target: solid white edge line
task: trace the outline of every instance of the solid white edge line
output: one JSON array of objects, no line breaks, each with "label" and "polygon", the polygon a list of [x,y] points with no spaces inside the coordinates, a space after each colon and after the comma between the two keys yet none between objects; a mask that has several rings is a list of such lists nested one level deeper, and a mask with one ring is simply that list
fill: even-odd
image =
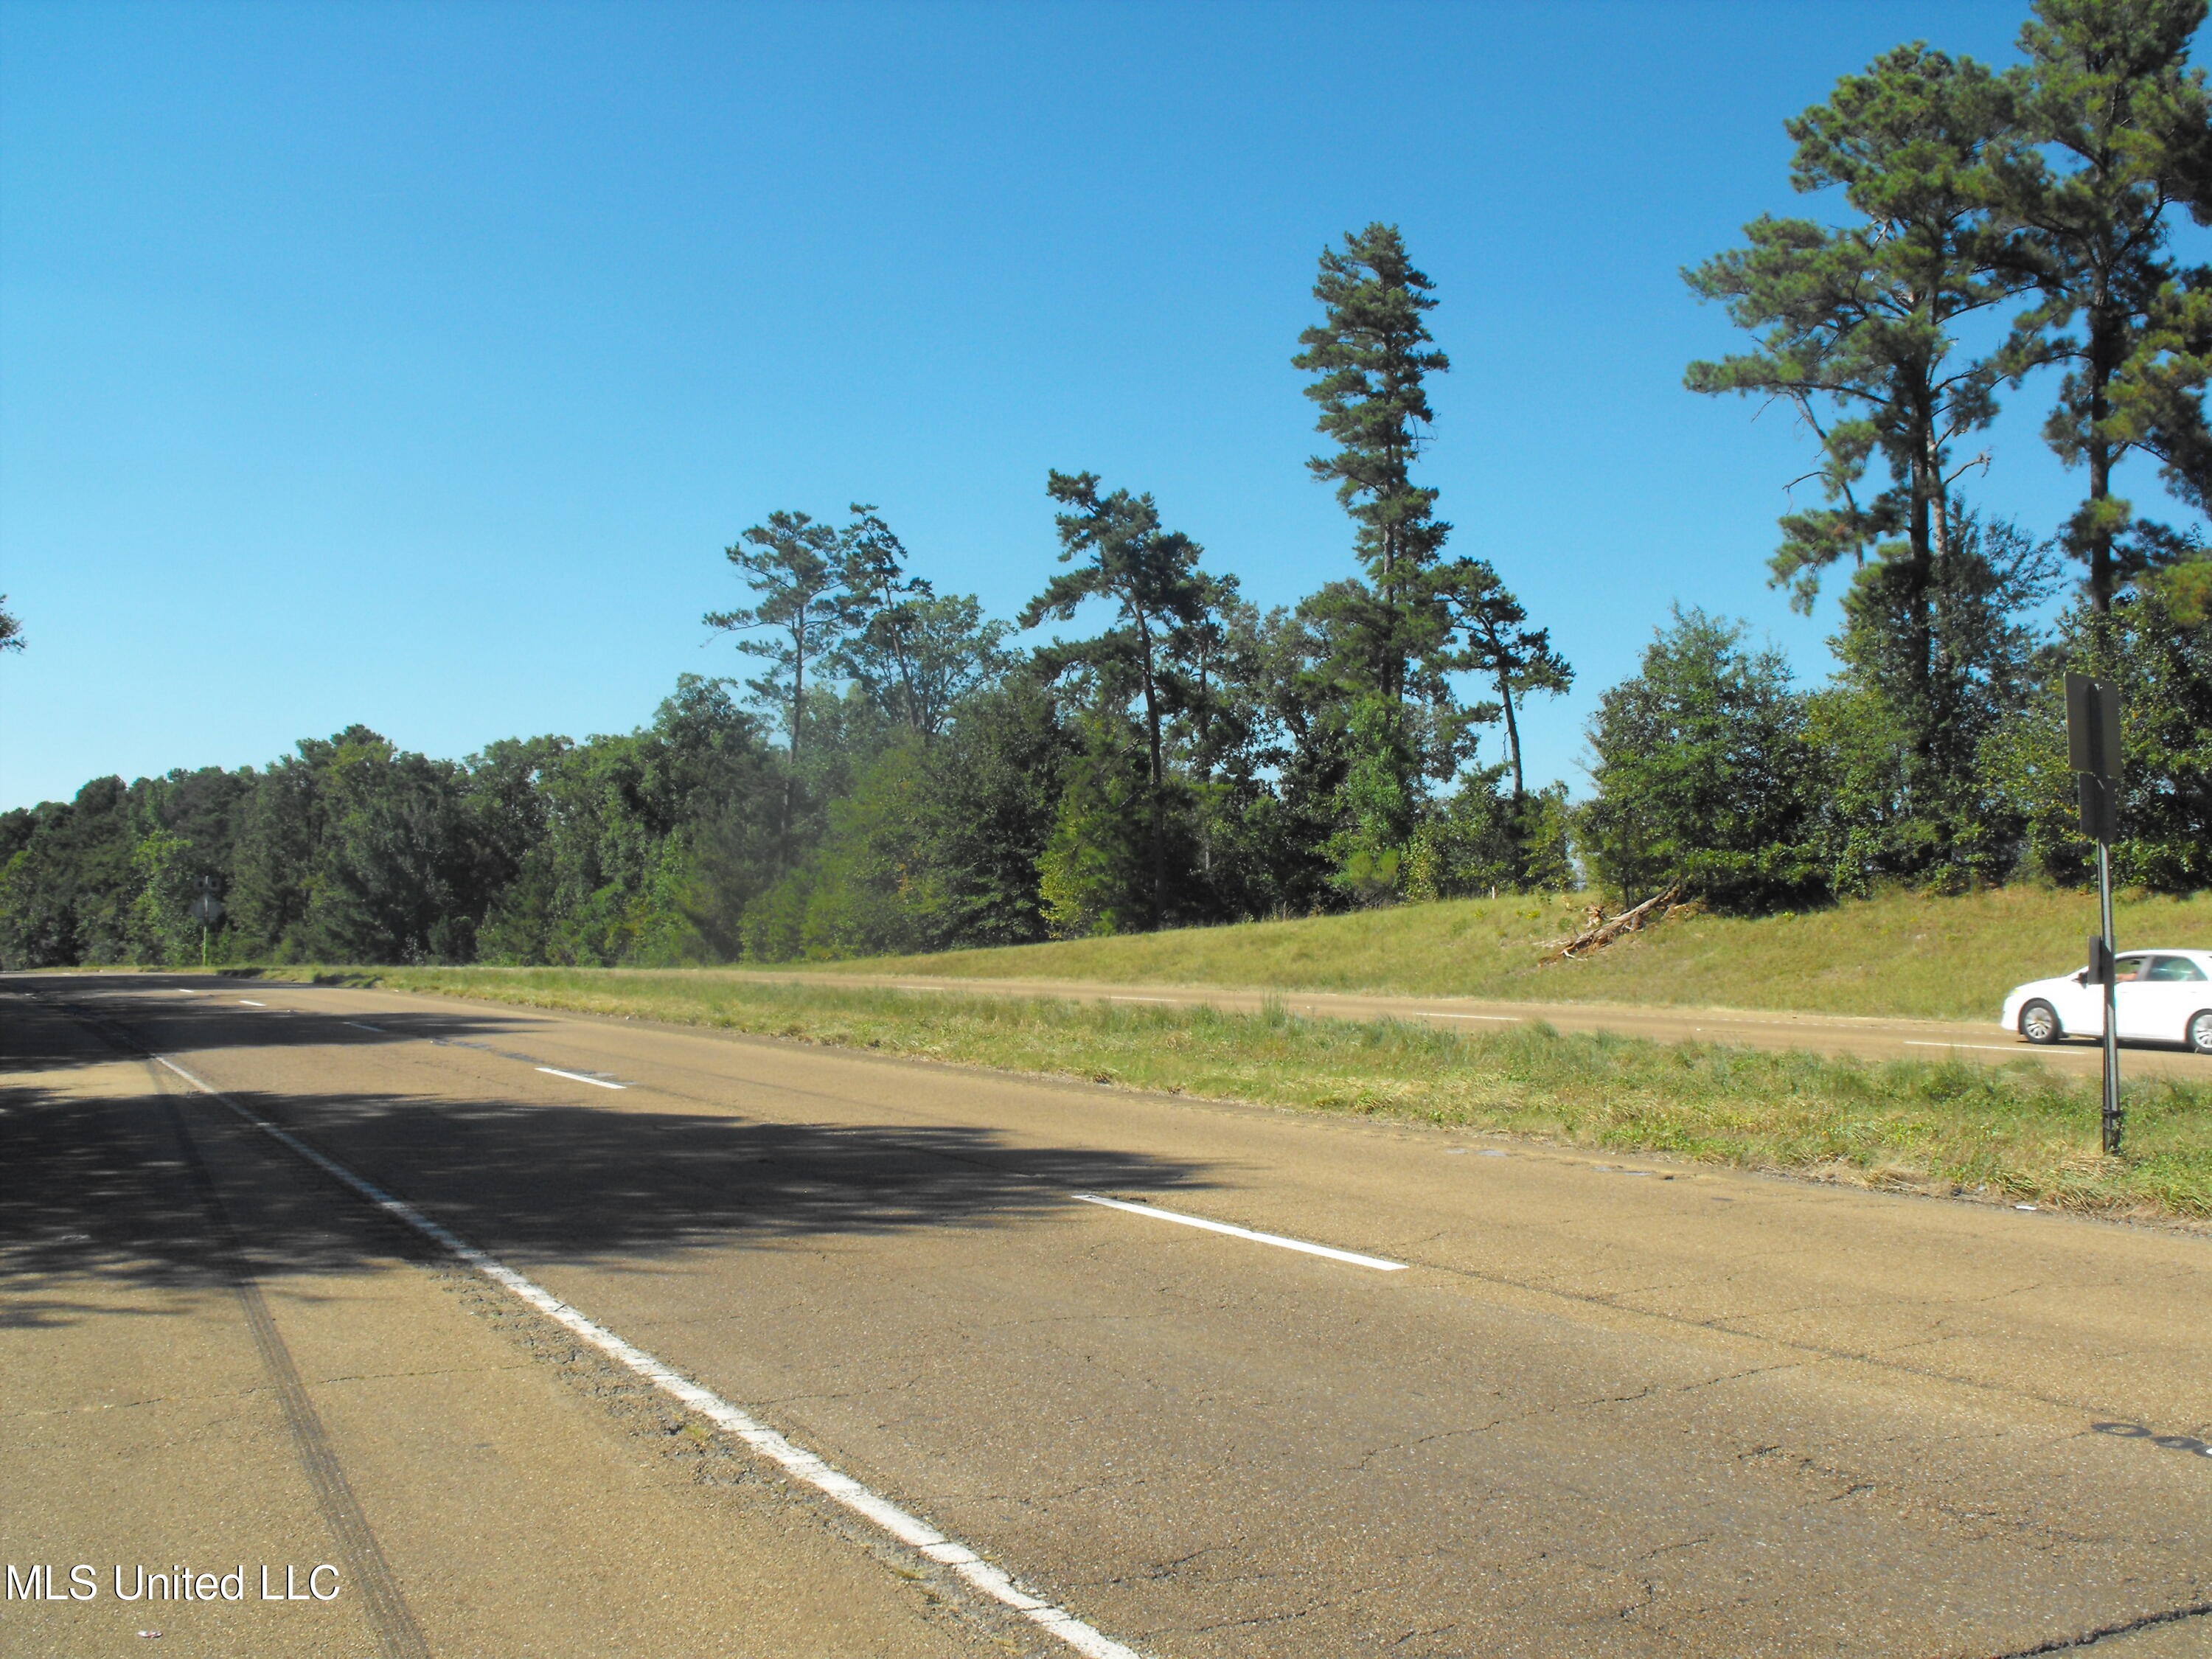
[{"label": "solid white edge line", "polygon": [[1089,1659],[1143,1659],[1136,1650],[1113,1640],[1075,1616],[1019,1589],[1008,1575],[967,1547],[875,1493],[822,1459],[624,1340],[426,1216],[205,1083],[163,1054],[152,1057],[200,1091],[397,1219],[404,1221],[465,1264],[773,1462],[795,1479],[808,1484],[921,1553],[948,1567],[978,1591],[1020,1613]]},{"label": "solid white edge line", "polygon": [[265,1007],[267,1004],[246,999],[238,999],[239,1002],[243,1006],[259,1007]]},{"label": "solid white edge line", "polygon": [[1901,1041],[1903,1046],[1915,1046],[1967,1048],[1998,1052],[2027,1052],[2026,1046],[2021,1044],[2007,1044],[2002,1045],[1960,1042],[1944,1042],[1929,1040],[1916,1040],[1905,1039]]},{"label": "solid white edge line", "polygon": [[382,1028],[356,1021],[346,1020],[341,1022],[349,1026],[368,1031],[381,1033]]},{"label": "solid white edge line", "polygon": [[1524,1017],[1516,1016],[1493,1016],[1464,1013],[1433,1012],[1425,1017],[1436,1018],[1485,1021],[1500,1023],[1522,1023]]},{"label": "solid white edge line", "polygon": [[611,1090],[622,1090],[629,1086],[597,1078],[544,1066],[538,1066],[534,1068],[542,1073]]},{"label": "solid white edge line", "polygon": [[1385,1272],[1406,1270],[1407,1264],[1157,1208],[1152,1206],[1122,1201],[1092,1194],[1078,1193],[1070,1195],[1084,1202],[1235,1237],[1248,1240]]}]

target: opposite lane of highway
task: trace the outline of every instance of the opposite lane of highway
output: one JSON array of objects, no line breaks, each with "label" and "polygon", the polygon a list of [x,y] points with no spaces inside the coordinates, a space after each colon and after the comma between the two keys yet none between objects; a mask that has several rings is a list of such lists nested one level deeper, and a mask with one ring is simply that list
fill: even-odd
[{"label": "opposite lane of highway", "polygon": [[[2196,1237],[1602,1158],[1458,1135],[1168,1099],[675,1030],[333,989],[265,986],[252,1009],[151,979],[40,982],[51,995],[98,1001],[143,1040],[547,1286],[1148,1654],[1662,1655],[2008,1653],[2135,1625],[2134,1644],[2204,1638],[2212,1462],[2186,1446],[2205,1432],[2212,1257]],[[1389,1273],[1076,1201],[1081,1193],[1410,1265]],[[260,1217],[264,1255],[281,1256],[301,1216]]]},{"label": "opposite lane of highway", "polygon": [[[753,977],[830,987],[867,987],[927,993],[1199,1006],[1250,1013],[1272,1005],[1297,1014],[1349,1020],[1409,1019],[1470,1030],[1540,1021],[1566,1031],[1602,1031],[1668,1042],[1692,1041],[1753,1047],[1799,1048],[1869,1059],[1936,1059],[1948,1056],[1994,1063],[2028,1059],[2073,1075],[2097,1076],[2102,1061],[2097,1045],[2070,1041],[2047,1047],[2033,1045],[1990,1020],[1988,1024],[1764,1011],[1581,1002],[1527,1002],[1480,999],[1058,980],[938,978],[761,969]],[[2175,1047],[2130,1043],[2123,1049],[2123,1073],[2212,1080],[2212,1060]]]}]

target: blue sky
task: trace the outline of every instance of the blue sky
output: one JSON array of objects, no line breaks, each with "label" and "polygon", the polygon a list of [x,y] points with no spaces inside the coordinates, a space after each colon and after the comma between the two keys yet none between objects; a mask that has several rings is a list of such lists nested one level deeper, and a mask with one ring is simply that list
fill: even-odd
[{"label": "blue sky", "polygon": [[[1745,617],[1817,677],[1834,611],[1800,619],[1764,580],[1775,520],[1809,452],[1783,415],[1681,391],[1684,362],[1733,349],[1733,331],[1678,278],[1762,210],[1790,211],[1783,122],[1885,47],[1911,38],[2008,62],[2024,4],[957,5],[46,4],[0,6],[0,580],[30,643],[0,665],[0,808],[70,795],[89,776],[267,762],[298,739],[363,721],[407,747],[456,757],[502,735],[628,730],[683,672],[734,672],[736,656],[698,617],[740,597],[720,550],[770,510],[878,503],[928,577],[1010,616],[1054,568],[1048,467],[1146,490],[1262,605],[1288,602],[1351,568],[1349,526],[1302,463],[1319,443],[1291,356],[1322,245],[1375,218],[1398,222],[1442,299],[1431,325],[1452,359],[1426,467],[1460,551],[1491,558],[1578,670],[1576,692],[1529,712],[1531,770],[1582,786],[1583,726],[1676,600]],[[2078,491],[2035,434],[2045,388],[2029,387],[1997,427],[1979,501],[2047,533]],[[2143,510],[2161,499],[2148,474],[2123,480]]]}]

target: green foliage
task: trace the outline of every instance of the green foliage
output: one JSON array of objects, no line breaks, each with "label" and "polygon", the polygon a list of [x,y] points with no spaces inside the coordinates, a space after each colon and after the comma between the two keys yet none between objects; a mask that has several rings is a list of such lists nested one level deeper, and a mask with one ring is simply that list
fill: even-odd
[{"label": "green foliage", "polygon": [[1825,890],[1814,842],[1811,749],[1807,740],[1805,708],[1779,652],[1744,649],[1744,627],[1677,608],[1672,626],[1659,632],[1637,676],[1605,693],[1589,732],[1599,794],[1583,815],[1584,843],[1602,884],[1626,902],[1639,901],[1674,882],[1722,908],[1754,911],[1816,898]]},{"label": "green foliage", "polygon": [[1237,838],[1220,836],[1222,808],[1249,795],[1255,774],[1253,678],[1260,665],[1255,617],[1232,579],[1209,575],[1198,566],[1202,550],[1187,536],[1164,529],[1152,496],[1099,493],[1097,475],[1051,473],[1048,493],[1069,510],[1056,516],[1063,562],[1074,567],[1055,577],[1022,613],[1024,628],[1049,617],[1070,621],[1088,600],[1111,605],[1114,622],[1093,638],[1054,641],[1036,653],[1036,672],[1082,707],[1080,754],[1071,764],[1040,877],[1045,914],[1057,932],[1127,931],[1208,910],[1219,896],[1216,849]]},{"label": "green foliage", "polygon": [[[1527,612],[1487,562],[1461,558],[1432,572],[1429,586],[1451,626],[1465,641],[1460,651],[1443,659],[1445,666],[1473,672],[1497,690],[1505,726],[1508,765],[1516,802],[1527,793],[1516,707],[1531,691],[1561,696],[1571,687],[1574,671],[1551,646],[1548,630],[1527,627]],[[1486,721],[1493,716],[1486,708],[1468,712],[1470,720]]]},{"label": "green foliage", "polygon": [[[1753,352],[1689,367],[1690,388],[1785,401],[1816,435],[1826,506],[1787,514],[1772,571],[1808,609],[1824,570],[1847,556],[1857,566],[1836,646],[1842,672],[1806,708],[1820,772],[1818,839],[1833,891],[1860,892],[1892,878],[1947,887],[2006,878],[2030,844],[2047,871],[2080,875],[2057,827],[2061,785],[2050,763],[2048,702],[2033,716],[2034,635],[2023,621],[2057,584],[2049,551],[2007,526],[1984,529],[1957,499],[1959,474],[1987,459],[1955,452],[1995,417],[1996,388],[2053,366],[2063,370],[2045,435],[2063,460],[2087,467],[2087,497],[2057,543],[2086,567],[2088,611],[2100,616],[2136,580],[2139,617],[2202,618],[2199,539],[2140,519],[2110,489],[2113,466],[2132,451],[2159,459],[2176,494],[2201,509],[2212,481],[2212,438],[2202,407],[2212,370],[2212,269],[2183,269],[2169,256],[2170,220],[2181,208],[2212,222],[2212,97],[2185,58],[2204,0],[2039,0],[2021,40],[2027,63],[2002,76],[1918,44],[1894,48],[1790,125],[1796,190],[1837,190],[1856,219],[1837,227],[1765,216],[1747,228],[1747,244],[1684,275],[1758,340]],[[2190,798],[2193,761],[2185,741],[2144,760],[2159,803]],[[2156,706],[2188,704],[2168,654],[2146,645],[2145,690]],[[1994,350],[1972,349],[1968,325],[1994,307],[2033,294]],[[2158,883],[2181,880],[2192,859],[2147,854],[2136,862]],[[2132,620],[2096,649],[2124,652],[2161,631]],[[1887,478],[1870,489],[1866,474],[1878,459]],[[2078,622],[2065,650],[2087,650]]]},{"label": "green foliage", "polygon": [[1346,730],[1350,761],[1336,789],[1334,817],[1340,826],[1325,846],[1334,869],[1334,885],[1356,903],[1372,906],[1396,896],[1406,847],[1413,831],[1420,805],[1408,781],[1414,774],[1414,760],[1403,711],[1393,699],[1371,692],[1353,702]]},{"label": "green foliage", "polygon": [[767,523],[747,528],[724,555],[757,597],[755,605],[705,615],[703,622],[720,629],[763,635],[738,640],[738,648],[768,665],[763,675],[748,684],[765,704],[781,711],[793,750],[799,746],[807,667],[836,650],[849,624],[837,531],[802,512],[771,512]]},{"label": "green foliage", "polygon": [[2201,72],[2185,67],[2190,40],[2206,14],[2204,0],[2040,0],[2020,38],[2027,62],[2010,76],[2022,133],[2034,144],[2012,177],[2005,209],[2026,225],[2042,303],[2017,319],[2007,356],[2014,378],[2047,363],[2065,366],[2045,436],[2065,462],[2087,467],[2087,496],[2063,534],[2067,550],[2084,564],[2092,609],[2108,610],[2116,587],[2144,567],[2156,533],[2128,538],[2130,504],[2111,495],[2112,468],[2134,449],[2155,456],[2177,493],[2202,508],[2212,482],[2212,432],[2207,429],[2201,396],[2212,370],[2212,271],[2179,269],[2168,256],[2172,210],[2185,204],[2203,218],[2212,208],[2212,111]]},{"label": "green foliage", "polygon": [[943,896],[930,937],[938,949],[960,943],[1008,945],[1043,937],[1037,868],[1051,834],[1073,740],[1046,690],[1031,679],[1018,677],[963,703],[945,742],[933,750],[928,823]]},{"label": "green foliage", "polygon": [[890,720],[927,741],[934,740],[961,700],[994,681],[1010,665],[1000,647],[1011,625],[985,619],[974,596],[938,596],[928,580],[908,573],[904,547],[872,506],[854,505],[854,520],[838,538],[841,618],[846,629],[836,665],[851,676],[864,697]]},{"label": "green foliage", "polygon": [[1424,385],[1428,375],[1449,371],[1449,359],[1434,346],[1422,314],[1436,307],[1431,280],[1411,264],[1397,227],[1377,222],[1345,237],[1343,251],[1324,248],[1313,296],[1324,307],[1324,320],[1302,332],[1293,366],[1316,377],[1305,392],[1321,409],[1316,428],[1340,446],[1334,453],[1309,460],[1314,477],[1336,482],[1338,497],[1357,525],[1356,546],[1377,606],[1362,630],[1370,653],[1365,684],[1393,699],[1407,691],[1409,661],[1435,647],[1432,609],[1423,603],[1421,579],[1436,560],[1450,528],[1433,517],[1437,491],[1412,483],[1411,470],[1433,416]]},{"label": "green foliage", "polygon": [[[1430,895],[1464,878],[1466,827],[1440,817],[1428,789],[1451,779],[1474,754],[1474,728],[1504,718],[1506,760],[1516,804],[1526,793],[1516,708],[1528,694],[1565,692],[1572,672],[1486,560],[1440,561],[1451,526],[1434,516],[1437,491],[1413,483],[1411,472],[1432,423],[1425,378],[1449,369],[1424,320],[1436,305],[1431,279],[1412,264],[1397,228],[1377,222],[1322,253],[1314,295],[1324,306],[1324,320],[1303,332],[1294,366],[1316,376],[1305,392],[1321,407],[1317,428],[1340,447],[1309,461],[1315,477],[1336,482],[1339,499],[1353,519],[1364,579],[1331,583],[1302,603],[1284,641],[1293,648],[1279,698],[1299,750],[1291,769],[1290,799],[1322,820],[1326,888],[1343,901],[1372,906],[1400,893]],[[1462,704],[1449,677],[1472,672],[1498,700]]]},{"label": "green foliage", "polygon": [[1145,804],[1154,791],[1143,767],[1144,734],[1115,710],[1094,712],[1079,723],[1080,746],[1066,764],[1052,835],[1038,860],[1040,900],[1045,919],[1054,936],[1063,938],[1144,931],[1158,915],[1153,882],[1156,868]]},{"label": "green foliage", "polygon": [[[199,959],[200,927],[185,921],[184,908],[201,878],[219,875],[241,803],[253,787],[253,775],[208,769],[124,785],[118,778],[94,780],[72,800],[0,815],[0,966],[23,968],[90,962],[157,963]],[[216,960],[229,948],[229,933],[218,929],[214,942]]]},{"label": "green foliage", "polygon": [[198,961],[202,929],[187,911],[194,894],[191,842],[169,830],[157,828],[141,838],[132,852],[133,896],[129,914],[128,939],[131,961],[154,965],[173,965]]},{"label": "green foliage", "polygon": [[[1833,642],[1843,672],[1808,701],[1810,741],[1820,756],[1820,836],[1833,890],[1863,896],[1884,879],[1905,879],[1952,890],[2008,877],[2020,854],[2025,815],[1995,771],[1988,752],[2020,720],[2032,696],[2034,635],[2021,618],[2057,585],[2052,553],[2007,524],[1984,527],[1968,520],[1948,538],[1924,592],[1897,558],[1877,559],[1860,569],[1844,601],[1844,630]],[[1926,672],[1907,624],[1908,612],[1923,603],[1928,623]]]},{"label": "green foliage", "polygon": [[2123,589],[2107,614],[2099,615],[2087,597],[2064,617],[2039,692],[1996,752],[2008,792],[2024,805],[2033,853],[2047,875],[2074,884],[2094,878],[2094,848],[2079,834],[2072,774],[2068,770],[2063,676],[2068,670],[2111,680],[2121,688],[2122,763],[2118,840],[2112,848],[2115,883],[2178,894],[2212,887],[2212,627],[2178,616],[2160,584]]},{"label": "green foliage", "polygon": [[754,719],[735,706],[726,683],[686,675],[647,728],[627,736],[596,738],[581,745],[539,750],[545,828],[496,903],[485,931],[485,954],[492,959],[605,963],[641,959],[718,958],[738,953],[745,908],[766,884],[782,838],[786,796],[782,775]]},{"label": "green foliage", "polygon": [[[1153,497],[1120,490],[1101,497],[1096,473],[1048,476],[1048,493],[1068,510],[1056,515],[1060,562],[1074,567],[1055,576],[1022,612],[1021,626],[1033,629],[1047,617],[1070,621],[1085,600],[1103,599],[1114,608],[1115,623],[1091,640],[1055,642],[1039,655],[1048,676],[1056,679],[1075,671],[1086,683],[1097,710],[1086,729],[1085,760],[1071,776],[1070,787],[1083,790],[1083,799],[1063,805],[1051,882],[1060,897],[1047,897],[1048,915],[1119,918],[1119,925],[1156,925],[1167,909],[1169,789],[1164,729],[1170,706],[1190,696],[1171,647],[1203,622],[1210,585],[1197,566],[1201,550],[1187,536],[1164,529]],[[1101,811],[1145,824],[1144,887],[1133,914],[1118,890],[1111,902],[1077,896],[1114,878],[1120,861],[1094,832]],[[1111,733],[1132,698],[1136,701],[1143,757],[1141,781],[1133,790],[1121,789],[1114,773],[1121,751]]]},{"label": "green foliage", "polygon": [[1504,768],[1471,769],[1456,789],[1425,817],[1412,835],[1404,866],[1403,895],[1420,902],[1517,890],[1523,885],[1519,823],[1512,795],[1498,792]]},{"label": "green foliage", "polygon": [[[1450,366],[1431,337],[1423,315],[1436,307],[1431,279],[1412,264],[1396,227],[1376,222],[1322,253],[1313,295],[1324,308],[1323,321],[1304,331],[1293,366],[1315,376],[1304,392],[1320,408],[1316,428],[1340,447],[1308,462],[1314,477],[1337,483],[1337,497],[1356,524],[1355,547],[1366,578],[1329,583],[1299,605],[1304,654],[1284,690],[1306,706],[1293,725],[1316,752],[1306,758],[1314,802],[1326,825],[1326,883],[1341,902],[1378,903],[1395,894],[1423,777],[1449,777],[1462,757],[1464,722],[1451,709],[1443,659],[1449,624],[1432,591],[1432,572],[1451,527],[1434,516],[1437,490],[1413,483],[1411,472],[1433,419],[1425,380]],[[1401,707],[1410,701],[1431,716],[1377,714],[1373,698]]]},{"label": "green foliage", "polygon": [[[2026,289],[2030,269],[2015,223],[1995,209],[2019,167],[2011,88],[1978,64],[1914,45],[1893,49],[1787,126],[1796,144],[1790,181],[1801,192],[1838,187],[1859,221],[1832,229],[1808,220],[1762,217],[1746,228],[1747,245],[1683,274],[1699,297],[1723,301],[1733,321],[1758,338],[1755,352],[1689,367],[1685,383],[1700,393],[1739,393],[1790,404],[1820,442],[1819,474],[1829,506],[1787,514],[1771,570],[1808,607],[1823,569],[1902,533],[1910,647],[1922,648],[1928,573],[1953,520],[1954,444],[1991,422],[2003,365],[1993,356],[1961,356],[1957,330],[1962,321]],[[1863,500],[1867,466],[1879,454],[1889,474],[1887,486]]]},{"label": "green foliage", "polygon": [[127,915],[132,891],[131,860],[138,836],[136,811],[119,777],[90,781],[69,804],[52,803],[9,815],[14,847],[0,879],[0,951],[9,969],[64,964],[83,961],[118,962],[129,959]]},{"label": "green foliage", "polygon": [[[846,796],[831,805],[828,836],[806,872],[806,905],[799,919],[797,954],[817,959],[908,952],[930,949],[946,930],[945,873],[935,854],[931,755],[922,743],[911,738],[884,750]],[[764,934],[751,954],[768,957],[770,942]]]},{"label": "green foliage", "polygon": [[1570,893],[1583,885],[1574,855],[1575,811],[1565,784],[1554,782],[1517,800],[1513,838],[1516,862],[1513,890],[1533,893]]},{"label": "green foliage", "polygon": [[2191,629],[2212,628],[2212,558],[2201,556],[2178,562],[2164,569],[2147,572],[2138,579],[2137,586],[2143,594],[2155,597],[2175,624]]},{"label": "green foliage", "polygon": [[806,860],[746,905],[737,945],[720,953],[755,960],[827,959],[891,951],[926,951],[966,944],[1012,944],[1044,938],[1039,872],[1055,822],[1070,739],[1046,690],[1033,679],[1018,676],[963,700],[936,742],[908,734],[876,752],[830,808],[823,838]]}]

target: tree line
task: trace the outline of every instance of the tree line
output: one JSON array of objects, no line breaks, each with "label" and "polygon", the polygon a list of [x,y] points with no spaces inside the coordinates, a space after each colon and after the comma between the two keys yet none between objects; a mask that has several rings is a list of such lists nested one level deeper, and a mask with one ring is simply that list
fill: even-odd
[{"label": "tree line", "polygon": [[[2118,464],[2143,455],[2179,504],[2203,514],[2212,471],[2203,392],[2212,368],[2212,271],[2174,258],[2176,218],[2212,222],[2212,102],[2186,55],[2205,0],[2042,0],[2003,73],[1916,43],[1886,53],[1792,123],[1791,185],[1838,210],[1839,223],[1767,216],[1685,277],[1749,336],[1745,351],[1687,368],[1690,390],[1782,402],[1808,433],[1818,501],[1785,514],[1769,574],[1807,609],[1831,573],[1847,573],[1832,677],[1807,689],[1738,622],[1678,610],[1590,722],[1592,797],[1527,780],[1518,723],[1528,700],[1570,690],[1574,672],[1491,561],[1460,551],[1418,465],[1435,430],[1427,386],[1450,367],[1427,324],[1438,300],[1395,227],[1374,223],[1322,252],[1297,356],[1324,444],[1309,465],[1351,519],[1352,561],[1297,604],[1261,612],[1145,495],[1083,471],[1048,476],[1060,564],[1013,620],[934,588],[876,507],[856,503],[842,523],[776,511],[725,550],[743,603],[707,615],[757,670],[742,681],[684,676],[649,724],[627,735],[506,739],[459,762],[428,759],[358,726],[262,767],[91,781],[71,800],[0,815],[0,963],[197,961],[204,942],[190,902],[211,890],[226,908],[206,944],[217,959],[650,963],[921,951],[1592,884],[1632,902],[1676,881],[1720,908],[1801,908],[1899,882],[1944,890],[2022,878],[2084,880],[2089,849],[2072,828],[2059,679],[2070,668],[2118,680],[2127,710],[2120,880],[2174,891],[2212,885],[2212,566],[2198,533],[2142,517],[2112,489]],[[2001,398],[2026,387],[2049,397],[2045,440],[2086,482],[2079,510],[2041,538],[1971,495]],[[1039,647],[1009,641],[1049,623],[1063,631]]]}]

